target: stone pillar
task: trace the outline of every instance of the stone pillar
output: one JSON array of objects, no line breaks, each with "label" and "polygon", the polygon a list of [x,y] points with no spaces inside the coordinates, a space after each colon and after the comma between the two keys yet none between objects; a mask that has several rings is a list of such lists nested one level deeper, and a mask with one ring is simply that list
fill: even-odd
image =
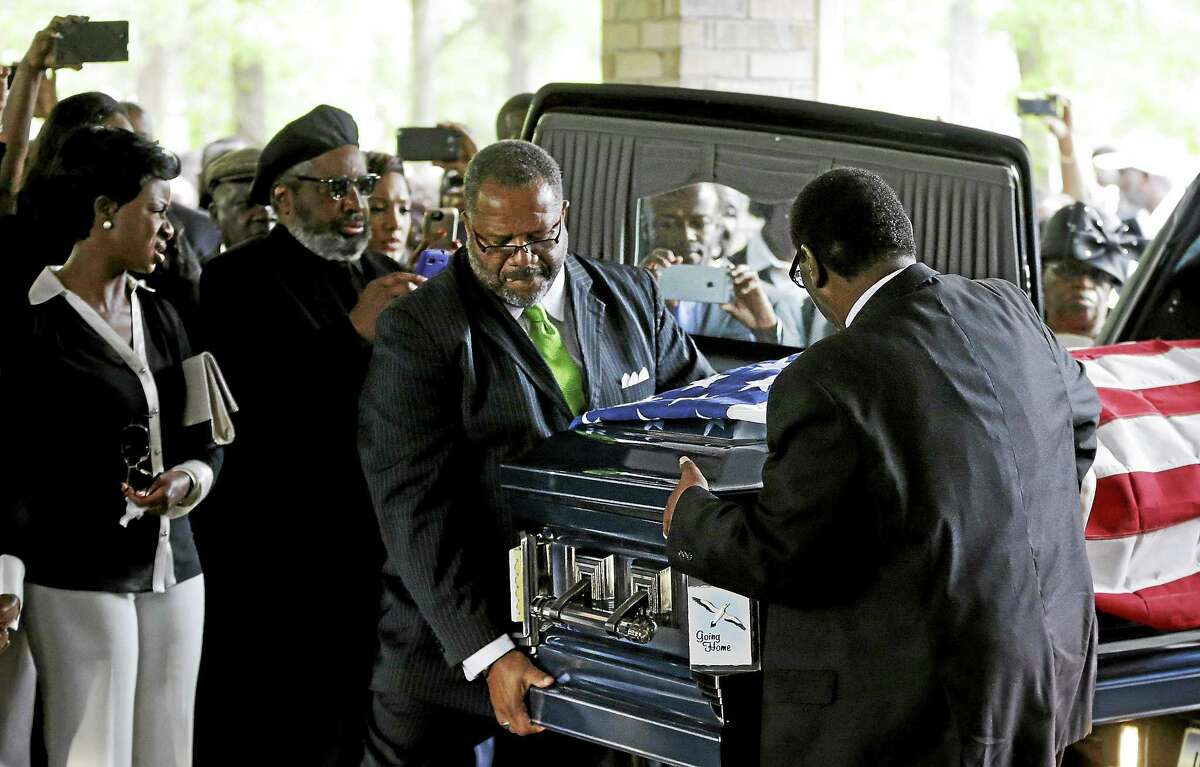
[{"label": "stone pillar", "polygon": [[817,96],[818,46],[818,0],[603,0],[602,56],[604,81],[677,86],[810,99]]}]

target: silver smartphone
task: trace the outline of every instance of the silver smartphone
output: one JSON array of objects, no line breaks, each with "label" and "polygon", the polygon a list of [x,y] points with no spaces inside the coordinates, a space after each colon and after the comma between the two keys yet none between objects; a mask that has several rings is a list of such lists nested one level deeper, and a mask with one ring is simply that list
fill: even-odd
[{"label": "silver smartphone", "polygon": [[665,300],[679,300],[706,303],[722,304],[732,302],[734,295],[732,280],[727,268],[682,264],[664,269],[659,278],[660,289]]}]

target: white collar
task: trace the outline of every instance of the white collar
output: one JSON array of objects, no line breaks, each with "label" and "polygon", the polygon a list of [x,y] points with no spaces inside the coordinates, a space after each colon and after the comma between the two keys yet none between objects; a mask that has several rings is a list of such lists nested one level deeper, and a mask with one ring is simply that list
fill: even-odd
[{"label": "white collar", "polygon": [[865,306],[868,301],[887,283],[907,268],[907,265],[886,275],[877,281],[858,298],[851,308],[847,316],[845,323],[845,327],[849,327],[852,322]]},{"label": "white collar", "polygon": [[[68,292],[67,288],[63,285],[56,274],[63,266],[47,266],[38,276],[29,289],[28,294],[30,305],[34,306],[42,304],[57,296]],[[126,276],[127,284],[131,290],[141,289],[153,292],[155,290],[127,273]]]},{"label": "white collar", "polygon": [[[563,322],[566,316],[566,310],[565,277],[566,267],[565,262],[552,282],[547,292],[538,303],[552,319],[558,322]],[[517,307],[505,304],[513,318],[519,318],[524,311],[525,307]]]}]

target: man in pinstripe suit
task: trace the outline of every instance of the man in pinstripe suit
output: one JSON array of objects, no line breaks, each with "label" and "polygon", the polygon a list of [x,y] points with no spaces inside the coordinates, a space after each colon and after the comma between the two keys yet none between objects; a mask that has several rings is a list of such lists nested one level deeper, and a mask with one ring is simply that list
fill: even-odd
[{"label": "man in pinstripe suit", "polygon": [[541,730],[530,722],[523,700],[529,686],[553,684],[508,638],[507,552],[514,534],[497,485],[499,466],[570,423],[581,410],[638,399],[710,374],[710,366],[666,310],[648,271],[569,255],[560,170],[547,152],[525,141],[501,141],[477,154],[466,174],[467,247],[455,254],[447,270],[383,313],[360,409],[360,453],[387,549],[379,654],[375,667],[364,765],[473,764],[473,745],[497,734],[497,763],[565,747],[564,739],[519,741],[495,726],[521,736]]}]

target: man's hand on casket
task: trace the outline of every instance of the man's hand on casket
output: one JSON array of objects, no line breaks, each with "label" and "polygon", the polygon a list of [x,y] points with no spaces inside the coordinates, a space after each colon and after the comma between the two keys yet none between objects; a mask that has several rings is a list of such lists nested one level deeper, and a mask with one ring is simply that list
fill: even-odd
[{"label": "man's hand on casket", "polygon": [[679,482],[669,498],[663,515],[663,529],[664,539],[669,533],[670,525],[680,496],[688,489],[693,486],[698,486],[708,489],[708,484],[706,479],[694,462],[689,458],[685,456],[680,458],[680,468],[681,474]]},{"label": "man's hand on casket", "polygon": [[494,662],[487,672],[487,681],[490,699],[497,722],[515,735],[526,735],[542,732],[544,728],[531,723],[525,703],[525,696],[530,685],[545,689],[554,683],[554,678],[534,666],[523,652],[513,649]]}]

